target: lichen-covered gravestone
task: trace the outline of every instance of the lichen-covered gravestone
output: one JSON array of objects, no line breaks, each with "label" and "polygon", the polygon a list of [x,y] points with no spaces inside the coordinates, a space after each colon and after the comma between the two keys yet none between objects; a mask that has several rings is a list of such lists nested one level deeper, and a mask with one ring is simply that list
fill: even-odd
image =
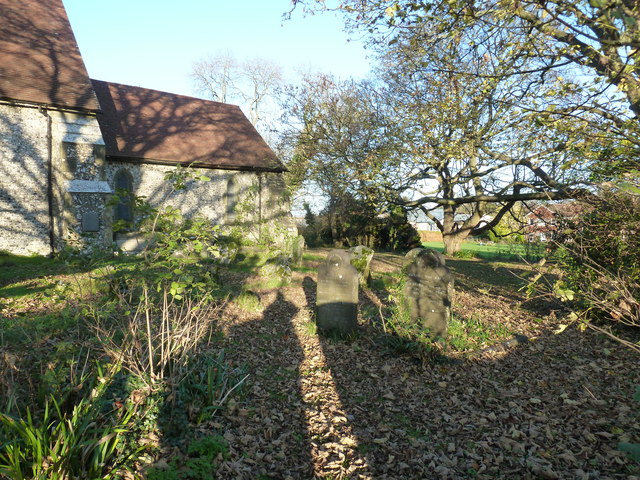
[{"label": "lichen-covered gravestone", "polygon": [[360,285],[364,287],[371,282],[370,264],[374,254],[374,250],[364,246],[360,245],[350,249],[349,252],[351,257],[350,261],[352,266],[354,266],[358,272],[359,281]]},{"label": "lichen-covered gravestone", "polygon": [[291,259],[293,265],[301,265],[303,255],[305,247],[305,238],[301,235],[299,235],[291,240]]},{"label": "lichen-covered gravestone", "polygon": [[453,275],[445,265],[445,260],[442,254],[430,249],[425,249],[420,252],[416,252],[412,262],[406,267],[406,279],[404,291],[405,302],[412,320],[420,322],[423,326],[429,330],[429,335],[433,338],[446,336],[449,316],[453,293]]},{"label": "lichen-covered gravestone", "polygon": [[288,255],[280,254],[270,259],[260,268],[260,276],[270,279],[276,279],[282,287],[291,283],[292,274],[290,264],[290,258]]},{"label": "lichen-covered gravestone", "polygon": [[406,267],[412,263],[419,254],[425,250],[425,248],[423,247],[412,248],[409,252],[407,252],[403,260],[403,269],[407,270],[406,269]]},{"label": "lichen-covered gravestone", "polygon": [[326,261],[318,268],[317,295],[316,299],[317,317],[317,325],[319,330],[326,333],[351,334],[357,329],[358,294],[358,272],[350,263],[350,256],[347,252],[340,250],[332,250],[328,255]]}]

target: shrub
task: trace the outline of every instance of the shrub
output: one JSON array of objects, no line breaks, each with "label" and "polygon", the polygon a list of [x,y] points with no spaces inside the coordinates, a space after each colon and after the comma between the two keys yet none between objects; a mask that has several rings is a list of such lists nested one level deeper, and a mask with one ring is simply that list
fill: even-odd
[{"label": "shrub", "polygon": [[579,320],[584,325],[609,336],[640,352],[640,342],[623,339],[621,330],[612,330],[614,326],[632,327],[637,334],[640,324],[640,201],[640,189],[609,188],[583,202],[582,217],[572,219],[559,226],[559,234],[554,242],[556,249],[551,268],[543,263],[528,287],[531,293],[544,294],[554,297],[570,308],[573,321]]},{"label": "shrub", "polygon": [[567,222],[558,240],[559,250],[559,261],[566,275],[564,281],[567,289],[571,290],[577,306],[587,319],[604,319],[634,327],[640,327],[640,249],[640,196],[623,191],[607,191],[589,201],[587,212],[578,219]]}]

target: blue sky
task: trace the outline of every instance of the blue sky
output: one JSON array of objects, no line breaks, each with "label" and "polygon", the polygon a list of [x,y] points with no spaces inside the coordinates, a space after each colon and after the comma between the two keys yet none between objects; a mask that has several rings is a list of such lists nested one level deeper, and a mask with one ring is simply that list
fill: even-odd
[{"label": "blue sky", "polygon": [[88,71],[92,78],[189,95],[195,95],[189,74],[193,63],[209,54],[228,50],[241,60],[259,57],[271,60],[283,66],[287,77],[294,79],[296,69],[320,71],[343,77],[364,77],[369,69],[367,54],[359,41],[349,41],[348,35],[344,33],[342,20],[331,14],[308,16],[296,11],[290,20],[283,20],[283,15],[290,7],[289,0],[184,0],[178,1],[156,0],[63,0]]}]

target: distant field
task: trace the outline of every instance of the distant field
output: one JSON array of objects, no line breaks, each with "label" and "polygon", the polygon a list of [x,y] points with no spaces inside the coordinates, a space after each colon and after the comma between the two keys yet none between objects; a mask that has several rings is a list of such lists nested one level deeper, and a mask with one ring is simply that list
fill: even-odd
[{"label": "distant field", "polygon": [[[458,256],[461,258],[480,258],[488,260],[521,261],[523,259],[527,261],[537,261],[545,255],[545,246],[542,244],[482,244],[474,242],[464,242],[461,250]],[[429,248],[443,252],[444,248],[442,242],[423,242],[423,246]]]}]

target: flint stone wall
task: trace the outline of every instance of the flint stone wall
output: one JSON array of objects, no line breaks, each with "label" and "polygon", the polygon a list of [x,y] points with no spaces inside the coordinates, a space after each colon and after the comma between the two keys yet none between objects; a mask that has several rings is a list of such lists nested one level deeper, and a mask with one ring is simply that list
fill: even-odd
[{"label": "flint stone wall", "polygon": [[[0,249],[17,254],[50,254],[49,236],[50,224],[47,182],[49,147],[47,114],[51,119],[51,142],[53,206],[53,229],[56,250],[69,243],[84,250],[102,246],[111,237],[110,218],[104,214],[107,197],[106,193],[97,193],[95,188],[83,193],[77,192],[73,194],[69,191],[69,180],[80,179],[96,185],[103,181],[104,144],[95,117],[56,111],[41,112],[37,109],[0,104]],[[96,215],[98,229],[90,232],[84,231],[82,220],[87,214]]]},{"label": "flint stone wall", "polygon": [[[191,180],[186,183],[186,188],[175,192],[171,182],[165,179],[165,175],[175,170],[174,166],[109,161],[106,167],[106,176],[110,186],[115,190],[115,178],[117,173],[124,169],[131,177],[134,195],[143,197],[152,206],[162,208],[169,206],[179,209],[184,217],[191,218],[197,216],[206,218],[215,224],[226,225],[239,225],[247,227],[253,240],[257,240],[258,234],[265,234],[279,227],[285,228],[290,217],[288,203],[285,198],[285,185],[280,173],[262,173],[194,168],[196,174],[208,177],[210,181]],[[235,185],[237,200],[235,215],[227,215],[227,189],[230,179]],[[261,220],[263,231],[257,231]]]},{"label": "flint stone wall", "polygon": [[[126,169],[133,179],[134,194],[145,197],[150,204],[156,206],[170,205],[180,209],[185,217],[200,215],[217,224],[231,224],[233,219],[227,217],[226,192],[229,179],[233,178],[237,188],[238,212],[233,221],[245,226],[250,238],[273,238],[274,242],[297,232],[290,215],[282,174],[198,169],[198,174],[210,177],[210,182],[190,182],[187,189],[174,193],[164,175],[175,168],[171,166],[106,161],[104,144],[97,121],[93,116],[54,111],[46,111],[51,120],[51,138],[54,246],[57,251],[68,245],[87,253],[99,249],[111,247],[113,238],[112,225],[114,209],[108,205],[110,194],[115,190],[114,177],[119,170]],[[0,249],[16,254],[50,254],[50,222],[47,183],[49,146],[47,116],[36,108],[0,104]]]}]

